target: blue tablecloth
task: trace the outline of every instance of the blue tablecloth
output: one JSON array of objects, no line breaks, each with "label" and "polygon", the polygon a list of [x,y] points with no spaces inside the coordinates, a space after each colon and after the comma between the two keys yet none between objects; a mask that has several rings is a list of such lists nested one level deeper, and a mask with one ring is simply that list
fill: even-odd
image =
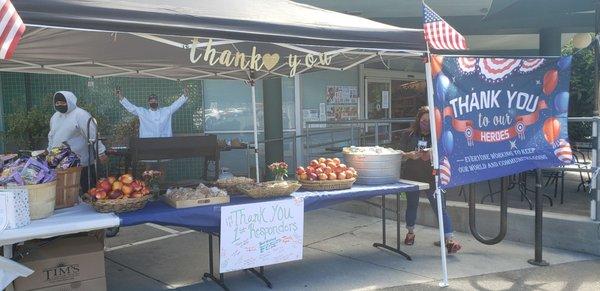
[{"label": "blue tablecloth", "polygon": [[[224,205],[230,205],[261,202],[279,199],[286,199],[286,197],[263,199],[254,199],[244,196],[233,196],[229,204],[203,206],[188,208],[176,209],[162,202],[151,202],[143,209],[134,212],[122,213],[118,214],[121,226],[128,226],[146,223],[152,223],[164,225],[181,226],[201,231],[212,232],[218,232],[220,227],[220,208]],[[295,197],[300,197],[304,199],[305,211],[309,211],[330,206],[339,203],[347,201],[365,199],[382,195],[395,194],[403,192],[419,191],[419,185],[399,182],[392,184],[375,186],[355,185],[350,189],[330,191],[297,191],[291,195]]]}]

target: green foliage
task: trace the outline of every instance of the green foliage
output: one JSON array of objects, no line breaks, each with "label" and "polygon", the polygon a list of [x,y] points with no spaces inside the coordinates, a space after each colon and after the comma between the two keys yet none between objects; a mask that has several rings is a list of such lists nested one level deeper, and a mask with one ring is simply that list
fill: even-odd
[{"label": "green foliage", "polygon": [[[563,55],[573,55],[572,66],[572,71],[570,85],[570,97],[569,116],[576,117],[588,117],[593,116],[594,104],[594,54],[592,49],[587,49],[579,50],[573,47],[572,41],[563,47],[562,52]],[[592,123],[587,123],[571,122],[569,125],[569,135],[571,140],[578,141],[587,140],[591,135],[591,131]]]},{"label": "green foliage", "polygon": [[[6,136],[11,143],[18,149],[28,149],[30,150],[45,149],[48,141],[47,138],[50,127],[50,119],[54,112],[52,102],[52,95],[40,98],[41,104],[33,107],[29,109],[21,108],[7,115],[6,120]],[[96,107],[93,104],[78,100],[78,106],[86,110],[95,117],[99,125],[101,134],[108,129],[108,123],[104,115],[98,114]],[[17,105],[12,108],[19,108]]]}]

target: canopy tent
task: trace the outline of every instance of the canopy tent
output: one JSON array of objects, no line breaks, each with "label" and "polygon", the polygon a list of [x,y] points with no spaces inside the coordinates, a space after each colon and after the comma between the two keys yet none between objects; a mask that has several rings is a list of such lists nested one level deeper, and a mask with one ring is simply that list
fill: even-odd
[{"label": "canopy tent", "polygon": [[[427,52],[422,30],[399,28],[358,17],[330,11],[285,0],[174,0],[170,1],[152,0],[22,0],[12,3],[28,28],[11,60],[0,62],[0,71],[39,73],[69,74],[92,78],[98,78],[114,76],[151,77],[180,81],[196,79],[232,79],[246,81],[251,85],[254,121],[255,164],[258,172],[258,146],[256,116],[256,101],[254,81],[271,76],[290,76],[316,70],[344,71],[362,63],[408,57],[420,57]],[[194,50],[204,54],[210,44],[217,59],[227,51],[251,57],[254,50],[270,58],[272,66],[258,66],[251,69],[224,65],[218,62],[210,64],[205,60],[191,62]],[[309,59],[330,58],[330,62],[309,64]],[[442,245],[444,280],[447,284],[444,246]],[[290,64],[292,55],[300,60],[294,69]],[[443,241],[443,227],[440,223],[440,237]],[[273,55],[277,55],[277,61],[273,61]]]}]

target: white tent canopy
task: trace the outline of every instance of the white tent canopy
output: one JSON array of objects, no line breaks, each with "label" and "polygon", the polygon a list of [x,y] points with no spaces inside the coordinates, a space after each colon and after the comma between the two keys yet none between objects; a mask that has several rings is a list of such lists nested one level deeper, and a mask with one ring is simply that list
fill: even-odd
[{"label": "white tent canopy", "polygon": [[[271,76],[290,76],[289,55],[296,56],[300,61],[295,69],[296,74],[317,70],[343,71],[363,63],[407,57],[421,57],[426,51],[422,30],[401,28],[285,0],[167,0],[20,0],[12,3],[28,28],[10,61],[0,61],[0,71],[40,73],[68,74],[91,78],[98,78],[114,76],[151,77],[180,81],[196,79],[233,79],[247,81],[251,84],[254,120],[255,163],[258,172],[258,142],[257,138],[255,80]],[[217,59],[227,51],[251,56],[254,49],[264,57],[278,55],[278,61],[272,66],[259,66],[251,69],[211,64],[203,60],[190,62],[190,50],[205,54],[209,39]],[[326,64],[307,64],[303,59],[325,57],[332,59]],[[448,283],[444,259],[444,282]],[[440,220],[440,238],[443,242],[442,224]],[[441,251],[445,259],[444,245]]]}]

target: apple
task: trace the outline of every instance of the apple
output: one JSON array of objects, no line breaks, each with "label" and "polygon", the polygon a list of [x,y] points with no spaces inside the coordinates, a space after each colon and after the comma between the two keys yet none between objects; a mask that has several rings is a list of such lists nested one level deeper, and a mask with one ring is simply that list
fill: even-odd
[{"label": "apple", "polygon": [[296,173],[299,175],[306,173],[306,169],[305,171],[304,167],[299,166],[298,168],[297,166]]},{"label": "apple", "polygon": [[318,179],[318,175],[315,173],[313,172],[308,175],[309,180],[314,181],[312,180],[316,180]]},{"label": "apple", "polygon": [[353,172],[349,170],[347,170],[345,171],[346,177],[347,179],[351,179],[355,177],[353,176],[355,176]]},{"label": "apple", "polygon": [[147,195],[150,194],[150,190],[148,188],[144,187],[141,191],[141,192],[143,195]]},{"label": "apple", "polygon": [[306,174],[314,173],[315,171],[316,170],[312,167],[307,167],[306,170]]},{"label": "apple", "polygon": [[321,156],[318,160],[319,163],[325,163],[326,161],[326,159],[322,157]]},{"label": "apple", "polygon": [[335,164],[338,165],[342,162],[341,161],[339,158],[334,158],[332,159]]},{"label": "apple", "polygon": [[112,184],[108,181],[110,180],[105,179],[100,183],[99,188],[106,192],[110,192],[112,189]]},{"label": "apple", "polygon": [[122,195],[123,197],[123,192],[120,190],[114,190],[109,193],[108,194],[108,198],[111,199],[117,199],[121,197]]},{"label": "apple", "polygon": [[121,191],[122,191],[124,195],[128,196],[133,192],[134,192],[133,186],[132,188],[130,185],[123,185],[121,189]]},{"label": "apple", "polygon": [[95,194],[95,197],[98,199],[106,199],[107,197],[107,192],[103,190],[97,190]]},{"label": "apple", "polygon": [[329,167],[333,169],[334,169],[338,166],[333,162],[328,162],[327,165],[327,167]]},{"label": "apple", "polygon": [[324,173],[329,175],[329,174],[333,173],[333,169],[331,167],[327,166],[324,170],[323,173],[324,171]]},{"label": "apple", "polygon": [[132,198],[139,198],[143,196],[144,195],[140,192],[138,191],[133,193],[129,196]]},{"label": "apple", "polygon": [[107,178],[110,184],[113,184],[116,180],[117,179],[113,176],[111,176]]},{"label": "apple", "polygon": [[344,164],[340,164],[339,167],[344,170],[347,170],[349,168]]},{"label": "apple", "polygon": [[139,192],[143,187],[139,181],[135,180],[131,183],[131,186],[135,192]]},{"label": "apple", "polygon": [[318,179],[321,180],[327,180],[329,178],[327,174],[323,173],[322,173],[318,175]]},{"label": "apple", "polygon": [[316,160],[311,160],[310,162],[310,166],[315,167],[319,165],[319,162]]},{"label": "apple", "polygon": [[345,180],[347,177],[345,172],[341,172],[337,174],[337,178],[340,180]]},{"label": "apple", "polygon": [[102,182],[107,181],[109,181],[105,178],[102,178],[98,180],[96,186],[96,188],[102,188],[101,186]]},{"label": "apple", "polygon": [[115,181],[112,185],[112,190],[121,190],[121,189],[123,185],[124,184],[118,181]]},{"label": "apple", "polygon": [[335,173],[331,173],[328,175],[328,179],[331,180],[337,180],[338,177],[337,176]]},{"label": "apple", "polygon": [[118,180],[124,184],[131,184],[134,180],[131,174],[123,174]]},{"label": "apple", "polygon": [[319,168],[323,169],[323,170],[328,166],[324,163],[320,163],[319,166]]},{"label": "apple", "polygon": [[334,170],[334,172],[339,174],[340,173],[345,172],[345,170],[338,166],[336,166]]},{"label": "apple", "polygon": [[324,173],[324,169],[320,168],[318,168],[313,172],[316,173],[318,175]]},{"label": "apple", "polygon": [[301,180],[306,180],[308,179],[308,175],[305,173],[302,174],[297,177]]},{"label": "apple", "polygon": [[356,173],[356,171],[353,167],[350,167],[346,169],[349,170],[354,173]]},{"label": "apple", "polygon": [[329,158],[326,158],[325,164],[326,163],[327,164],[333,162],[333,159]]}]

